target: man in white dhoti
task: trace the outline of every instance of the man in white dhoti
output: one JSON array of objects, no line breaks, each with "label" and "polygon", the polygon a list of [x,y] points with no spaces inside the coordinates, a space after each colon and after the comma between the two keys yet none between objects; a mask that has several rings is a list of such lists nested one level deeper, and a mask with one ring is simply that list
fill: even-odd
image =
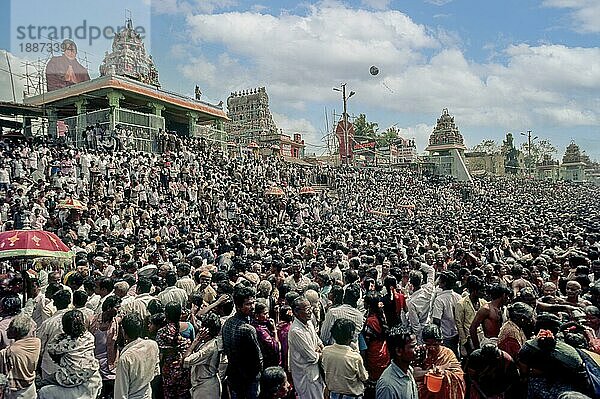
[{"label": "man in white dhoti", "polygon": [[288,347],[289,369],[292,375],[293,383],[299,399],[322,399],[325,385],[319,369],[319,362],[323,345],[316,332],[311,320],[312,311],[310,302],[305,297],[300,297],[295,300],[293,306],[293,310],[295,318],[291,326],[288,337]]}]

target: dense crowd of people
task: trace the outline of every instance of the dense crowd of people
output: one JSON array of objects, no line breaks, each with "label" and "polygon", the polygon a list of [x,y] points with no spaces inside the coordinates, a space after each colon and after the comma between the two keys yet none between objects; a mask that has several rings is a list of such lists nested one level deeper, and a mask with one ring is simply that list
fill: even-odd
[{"label": "dense crowd of people", "polygon": [[[171,137],[155,154],[89,145],[81,148],[43,143],[0,142],[0,230],[41,229],[56,233],[74,254],[72,261],[60,262],[49,258],[0,262],[0,381],[4,398],[292,398],[307,399],[526,398],[600,398],[600,214],[597,185],[542,181],[513,177],[484,177],[467,184],[409,169],[303,166],[275,157],[226,157],[219,147],[203,140]],[[73,198],[85,205],[81,210],[59,206],[61,200]],[[303,186],[320,186],[316,193],[300,194]]]}]

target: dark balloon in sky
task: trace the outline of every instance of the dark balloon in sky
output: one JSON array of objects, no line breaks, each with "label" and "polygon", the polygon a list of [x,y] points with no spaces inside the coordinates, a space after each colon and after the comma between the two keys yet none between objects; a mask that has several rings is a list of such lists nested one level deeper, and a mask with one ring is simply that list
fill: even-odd
[{"label": "dark balloon in sky", "polygon": [[371,66],[370,69],[370,74],[374,76],[378,75],[379,71],[378,67],[374,66]]}]

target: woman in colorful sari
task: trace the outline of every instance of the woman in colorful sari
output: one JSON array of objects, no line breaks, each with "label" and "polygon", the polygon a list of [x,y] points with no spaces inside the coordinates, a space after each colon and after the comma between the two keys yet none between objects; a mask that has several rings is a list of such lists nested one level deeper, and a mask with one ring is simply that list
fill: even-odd
[{"label": "woman in colorful sari", "polygon": [[[291,307],[288,305],[282,305],[279,309],[279,321],[276,328],[277,330],[277,335],[280,341],[281,347],[281,364],[284,369],[288,373],[288,336],[291,325],[293,321],[293,315]],[[291,381],[291,375],[288,375],[288,381]]]},{"label": "woman in colorful sari", "polygon": [[[418,383],[420,399],[462,399],[465,397],[466,387],[464,376],[460,363],[451,349],[442,346],[443,337],[439,327],[435,325],[428,325],[423,328],[422,335],[425,348],[426,354],[421,367],[415,367],[413,374]],[[438,392],[431,392],[425,382],[425,375],[429,372],[433,372],[441,374],[443,378],[441,388]]]},{"label": "woman in colorful sari", "polygon": [[65,313],[62,318],[63,333],[55,337],[47,346],[50,357],[60,366],[53,376],[55,383],[41,388],[38,393],[38,399],[96,399],[98,395],[102,385],[98,362],[94,355],[94,336],[86,330],[86,321],[82,312],[75,309]]},{"label": "woman in colorful sari", "polygon": [[383,311],[383,307],[378,294],[371,292],[364,297],[364,304],[368,311],[368,315],[363,330],[363,335],[367,344],[365,369],[367,369],[370,381],[376,382],[390,363],[390,356],[387,349],[386,340],[387,327]]},{"label": "woman in colorful sari", "polygon": [[264,367],[279,366],[281,361],[280,350],[281,349],[279,340],[277,336],[276,328],[274,320],[269,318],[269,311],[267,306],[262,302],[257,302],[255,306],[255,317],[250,324],[255,327],[263,359],[263,363]]},{"label": "woman in colorful sari", "polygon": [[527,332],[531,332],[535,322],[535,310],[530,306],[521,302],[517,302],[508,307],[508,314],[509,320],[503,324],[500,330],[498,340],[498,348],[507,353],[516,361],[520,350],[527,340]]},{"label": "woman in colorful sari", "polygon": [[161,372],[163,383],[164,399],[187,399],[191,398],[190,390],[191,386],[191,379],[190,370],[183,367],[183,356],[190,345],[190,341],[196,337],[190,323],[180,322],[182,312],[181,307],[178,302],[170,302],[165,307],[165,312],[167,325],[158,330],[156,340],[160,350]]}]

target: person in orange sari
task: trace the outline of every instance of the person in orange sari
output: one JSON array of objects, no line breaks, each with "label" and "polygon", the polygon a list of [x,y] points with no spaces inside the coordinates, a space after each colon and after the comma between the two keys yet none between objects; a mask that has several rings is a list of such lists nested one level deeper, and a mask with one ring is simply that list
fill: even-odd
[{"label": "person in orange sari", "polygon": [[[464,378],[464,373],[458,360],[452,350],[442,346],[443,336],[438,326],[434,325],[428,325],[423,328],[422,334],[425,350],[425,355],[421,367],[415,366],[414,371],[414,375],[418,385],[420,399],[464,399],[466,391],[466,386]],[[443,375],[442,385],[439,392],[430,392],[424,378],[426,373],[435,370]]]}]

